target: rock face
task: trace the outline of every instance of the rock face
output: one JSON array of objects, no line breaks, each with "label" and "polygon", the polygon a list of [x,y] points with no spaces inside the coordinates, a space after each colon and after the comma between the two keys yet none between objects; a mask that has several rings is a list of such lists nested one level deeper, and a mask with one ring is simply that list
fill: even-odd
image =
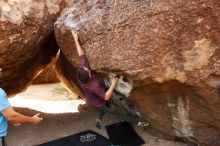
[{"label": "rock face", "polygon": [[[59,46],[61,47],[61,53],[71,67],[78,67],[79,60],[70,29],[74,29],[78,31],[81,43],[87,54],[92,69],[100,73],[113,72],[123,76],[134,86],[129,99],[138,107],[141,112],[151,123],[150,130],[168,138],[176,138],[203,145],[210,145],[215,146],[220,145],[220,38],[220,5],[219,1],[215,0],[208,1],[204,0],[197,0],[193,1],[187,0],[160,0],[156,1],[152,0],[140,1],[133,0],[129,1],[125,0],[118,1],[108,0],[93,0],[89,1],[80,1],[70,4],[63,12],[55,24],[55,31]],[[71,78],[68,74],[64,72],[64,78]],[[73,82],[67,82],[70,86],[74,84]]]},{"label": "rock face", "polygon": [[0,82],[1,87],[5,89],[9,95],[17,93],[25,89],[39,72],[46,67],[49,62],[53,59],[56,54],[58,50],[58,46],[57,46],[53,31],[53,27],[54,23],[65,5],[65,0],[48,0],[44,1],[38,0],[10,0],[4,1],[0,1],[0,34],[1,32],[0,41],[0,66],[3,70],[3,74],[4,80]]}]

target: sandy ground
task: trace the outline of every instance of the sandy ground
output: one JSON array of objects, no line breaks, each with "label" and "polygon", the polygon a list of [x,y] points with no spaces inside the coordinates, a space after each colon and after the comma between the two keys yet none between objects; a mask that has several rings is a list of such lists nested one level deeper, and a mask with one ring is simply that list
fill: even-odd
[{"label": "sandy ground", "polygon": [[[53,140],[59,138],[73,134],[90,129],[101,134],[106,137],[108,137],[104,126],[110,124],[115,123],[119,121],[115,116],[107,114],[104,118],[102,122],[103,125],[101,130],[97,129],[94,124],[95,119],[97,112],[96,110],[89,108],[80,112],[77,109],[78,104],[84,103],[80,100],[70,100],[69,96],[74,96],[71,95],[61,88],[59,84],[49,84],[45,85],[34,85],[29,88],[26,92],[22,93],[15,97],[9,100],[13,106],[20,106],[24,108],[16,108],[16,110],[22,113],[29,115],[33,115],[40,111],[47,109],[50,113],[45,113],[41,112],[41,116],[43,117],[43,121],[40,125],[34,126],[30,124],[24,124],[18,127],[11,124],[9,126],[7,141],[8,146],[31,146],[39,144]],[[137,133],[144,139],[145,143],[143,146],[187,146],[187,144],[161,139],[152,135],[145,130],[140,128],[136,128]],[[54,109],[57,113],[57,109],[63,109],[57,114],[53,111]],[[34,106],[32,102],[38,102],[38,106]],[[26,109],[23,107],[32,108],[36,110]],[[60,105],[58,104],[60,101]],[[59,92],[56,91],[59,90]]]}]

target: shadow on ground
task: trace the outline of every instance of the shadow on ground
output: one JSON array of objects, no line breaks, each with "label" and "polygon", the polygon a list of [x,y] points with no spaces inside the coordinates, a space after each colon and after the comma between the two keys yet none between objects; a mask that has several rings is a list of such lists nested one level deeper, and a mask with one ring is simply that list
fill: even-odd
[{"label": "shadow on ground", "polygon": [[[47,142],[59,138],[87,130],[89,129],[99,133],[108,138],[106,131],[104,126],[110,124],[120,121],[111,115],[106,115],[103,120],[103,125],[101,130],[98,130],[94,125],[96,115],[96,111],[90,108],[89,110],[78,113],[53,114],[49,114],[41,113],[41,117],[43,117],[43,122],[39,125],[34,126],[30,124],[24,124],[18,127],[16,127],[9,123],[9,130],[8,134],[7,141],[8,146],[31,146],[42,143]],[[138,134],[143,138],[146,143],[144,146],[186,146],[186,144],[177,142],[169,141],[155,137],[151,135],[146,131],[142,129],[136,129]],[[29,115],[33,115],[38,112],[30,109],[16,108],[16,110],[22,113]]]}]

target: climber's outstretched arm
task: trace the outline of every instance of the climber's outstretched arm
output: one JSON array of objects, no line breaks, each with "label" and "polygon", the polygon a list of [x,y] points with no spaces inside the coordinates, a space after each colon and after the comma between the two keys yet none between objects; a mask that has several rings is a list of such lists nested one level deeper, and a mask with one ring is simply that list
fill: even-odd
[{"label": "climber's outstretched arm", "polygon": [[74,38],[77,49],[78,53],[79,56],[84,55],[84,52],[81,46],[80,45],[78,38],[78,34],[73,30],[71,30],[72,34]]}]

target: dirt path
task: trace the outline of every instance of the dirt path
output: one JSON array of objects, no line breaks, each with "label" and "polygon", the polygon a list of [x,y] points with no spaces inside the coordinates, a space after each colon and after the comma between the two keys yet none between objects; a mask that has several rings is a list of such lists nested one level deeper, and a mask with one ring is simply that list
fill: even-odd
[{"label": "dirt path", "polygon": [[[9,131],[7,139],[8,146],[31,146],[49,141],[55,139],[59,138],[73,134],[90,129],[103,135],[103,136],[108,137],[104,126],[110,124],[120,121],[111,115],[106,115],[103,120],[102,125],[103,123],[103,128],[99,131],[94,125],[96,115],[96,111],[93,109],[88,109],[81,112],[69,113],[55,114],[41,113],[41,115],[44,119],[40,125],[34,126],[28,124],[24,124],[18,127],[14,127],[13,125],[9,124]],[[21,94],[12,100],[14,103],[12,104],[16,104],[16,98],[31,100],[30,97],[33,97],[34,101],[38,99],[39,94],[47,94],[43,97],[48,97],[48,100],[53,101],[48,109],[52,107],[57,110],[57,103],[53,105],[53,102],[58,102],[62,99],[67,102],[73,103],[73,100],[68,100],[65,94],[60,94],[56,96],[56,99],[53,98],[54,90],[53,91],[54,86],[50,85],[52,87],[50,88],[46,85],[33,86],[29,88],[26,92]],[[137,133],[143,138],[146,143],[142,146],[188,146],[183,143],[170,141],[162,139],[155,137],[150,134],[145,130],[138,128],[136,128]],[[38,111],[28,109],[18,108],[16,109],[22,113],[30,115],[36,114]],[[60,109],[67,107],[67,106],[61,102]],[[46,101],[47,99],[40,96],[41,101]],[[47,103],[44,102],[42,106],[45,109]],[[77,104],[74,104],[68,104],[75,107],[76,110]],[[27,105],[27,101],[25,106],[30,107],[30,105]],[[50,91],[44,91],[48,89]],[[25,107],[24,105],[21,107]],[[65,110],[61,111],[64,112]],[[57,97],[60,96],[60,98]]]}]

